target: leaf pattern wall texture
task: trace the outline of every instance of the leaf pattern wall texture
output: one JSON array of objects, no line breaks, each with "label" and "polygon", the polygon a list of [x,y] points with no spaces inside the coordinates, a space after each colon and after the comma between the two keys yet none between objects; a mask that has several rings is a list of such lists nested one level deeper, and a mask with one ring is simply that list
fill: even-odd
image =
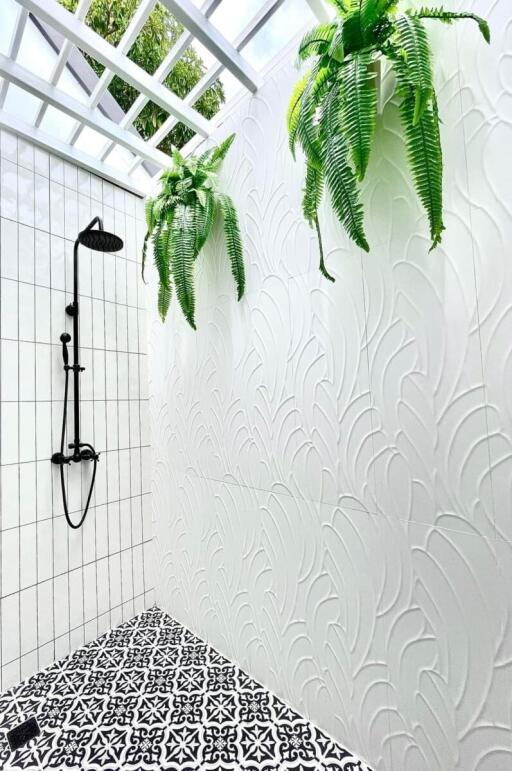
[{"label": "leaf pattern wall texture", "polygon": [[154,453],[153,493],[160,605],[381,771],[504,771],[512,766],[512,398],[512,267],[507,250],[512,240],[510,173],[504,149],[512,143],[512,100],[506,98],[508,62],[505,52],[512,28],[505,4],[475,1],[471,10],[489,16],[494,45],[483,47],[473,26],[450,27],[433,36],[445,158],[445,231],[442,247],[430,254],[424,219],[408,175],[396,101],[378,119],[377,153],[371,159],[364,190],[371,254],[356,250],[324,207],[326,262],[338,281],[332,285],[317,272],[317,244],[301,213],[302,168],[289,157],[284,114],[296,71],[286,59],[255,97],[239,101],[214,140],[236,130],[237,142],[222,174],[239,212],[247,259],[246,297],[237,305],[220,228],[198,263],[198,334],[176,318],[152,326],[151,404]]}]

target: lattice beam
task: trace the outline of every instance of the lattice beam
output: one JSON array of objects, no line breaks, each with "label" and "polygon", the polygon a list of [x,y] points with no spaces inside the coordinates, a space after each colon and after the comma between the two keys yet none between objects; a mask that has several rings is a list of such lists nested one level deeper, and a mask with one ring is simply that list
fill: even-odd
[{"label": "lattice beam", "polygon": [[80,121],[81,125],[87,126],[101,133],[132,152],[161,167],[166,167],[169,162],[169,157],[140,138],[106,118],[96,109],[91,109],[58,88],[48,83],[31,72],[0,53],[0,76],[20,87],[70,116]]},{"label": "lattice beam", "polygon": [[[153,76],[159,83],[163,82],[188,48],[193,43],[193,35],[185,30],[156,70]],[[140,93],[127,112],[122,120],[121,125],[124,128],[131,126],[148,102],[148,98]],[[220,4],[223,0],[206,0],[203,4],[201,8],[202,13],[208,18]],[[104,161],[114,148],[114,144],[109,142],[102,151],[100,157]]]},{"label": "lattice beam", "polygon": [[54,0],[17,0],[23,7],[56,29],[76,46],[85,51],[117,75],[164,109],[174,115],[185,124],[204,137],[208,136],[209,124],[198,112],[186,104],[127,57]]},{"label": "lattice beam", "polygon": [[162,4],[168,8],[171,12],[213,55],[217,59],[241,82],[253,93],[261,86],[261,79],[257,72],[247,63],[236,49],[201,12],[190,0],[161,0]]},{"label": "lattice beam", "polygon": [[40,129],[0,110],[0,128],[4,128],[34,144],[90,171],[101,177],[143,197],[148,192],[136,184],[133,177],[119,172],[76,148],[65,143],[46,133]]},{"label": "lattice beam", "polygon": [[[17,57],[28,17],[28,11],[24,8],[20,8],[14,31],[9,48],[9,57],[13,59]],[[8,87],[8,82],[3,82],[0,91],[0,110],[3,106],[7,95]]]}]

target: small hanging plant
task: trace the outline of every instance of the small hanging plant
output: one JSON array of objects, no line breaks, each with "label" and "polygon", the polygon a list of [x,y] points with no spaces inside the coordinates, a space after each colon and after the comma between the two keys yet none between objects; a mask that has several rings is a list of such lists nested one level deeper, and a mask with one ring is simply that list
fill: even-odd
[{"label": "small hanging plant", "polygon": [[173,165],[161,175],[162,190],[157,197],[148,199],[145,206],[147,226],[142,258],[142,272],[143,278],[149,238],[152,239],[155,263],[159,278],[158,308],[161,319],[165,320],[170,304],[174,284],[179,304],[188,323],[195,329],[195,296],[194,277],[195,261],[210,235],[216,216],[222,214],[227,251],[236,285],[238,300],[243,297],[245,285],[245,275],[241,237],[236,210],[231,198],[217,190],[217,172],[234,139],[234,133],[217,147],[208,150],[198,157],[184,158],[177,150],[172,153]]},{"label": "small hanging plant", "polygon": [[442,157],[437,100],[434,88],[429,43],[423,19],[434,19],[449,24],[458,19],[472,19],[476,21],[485,40],[491,41],[487,21],[471,13],[446,11],[441,8],[425,8],[415,11],[397,12],[398,0],[328,0],[337,11],[333,22],[318,25],[303,37],[298,53],[299,65],[310,58],[313,64],[295,88],[289,106],[287,119],[290,147],[293,157],[298,142],[306,157],[306,174],[303,204],[304,217],[317,232],[320,252],[320,270],[327,279],[334,280],[325,267],[318,213],[325,184],[335,213],[351,239],[365,251],[370,251],[363,227],[363,210],[359,196],[359,185],[365,176],[376,128],[377,102],[375,63],[382,56],[390,62],[395,74],[408,159],[418,196],[428,215],[432,248],[440,243],[443,229],[442,192]]}]

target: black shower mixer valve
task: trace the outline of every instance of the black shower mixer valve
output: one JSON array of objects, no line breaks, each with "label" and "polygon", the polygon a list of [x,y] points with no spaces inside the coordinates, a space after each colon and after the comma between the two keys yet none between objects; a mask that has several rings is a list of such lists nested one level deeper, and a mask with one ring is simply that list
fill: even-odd
[{"label": "black shower mixer valve", "polygon": [[[93,447],[89,445],[85,445],[81,444],[82,449],[70,455],[65,455],[61,452],[57,452],[53,454],[51,459],[53,464],[60,465],[72,464],[72,462],[91,461],[99,462],[100,453],[95,451]],[[74,451],[74,443],[67,446]]]}]

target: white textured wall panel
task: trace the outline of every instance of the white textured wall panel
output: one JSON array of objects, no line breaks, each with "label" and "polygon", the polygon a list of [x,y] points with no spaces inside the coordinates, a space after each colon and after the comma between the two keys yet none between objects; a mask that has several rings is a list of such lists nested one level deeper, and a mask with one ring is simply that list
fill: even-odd
[{"label": "white textured wall panel", "polygon": [[291,161],[283,117],[296,73],[289,55],[254,98],[241,100],[218,132],[218,140],[233,130],[238,135],[222,172],[222,183],[235,197],[242,223],[248,275],[246,297],[237,305],[220,229],[198,262],[198,332],[190,331],[175,306],[165,327],[155,318],[152,323],[150,400],[154,450],[153,496],[158,570],[159,603],[381,771],[504,771],[512,767],[512,299],[512,264],[507,253],[512,239],[512,123],[511,16],[505,0],[489,5],[480,0],[465,5],[490,19],[494,43],[488,48],[471,22],[457,28],[431,25],[443,128],[446,230],[442,246],[430,254],[426,221],[411,184],[389,78],[383,80],[385,101],[364,193],[371,254],[361,254],[347,239],[325,206],[322,215],[329,267],[338,280],[332,285],[318,274],[316,242],[300,215],[303,164]]}]

